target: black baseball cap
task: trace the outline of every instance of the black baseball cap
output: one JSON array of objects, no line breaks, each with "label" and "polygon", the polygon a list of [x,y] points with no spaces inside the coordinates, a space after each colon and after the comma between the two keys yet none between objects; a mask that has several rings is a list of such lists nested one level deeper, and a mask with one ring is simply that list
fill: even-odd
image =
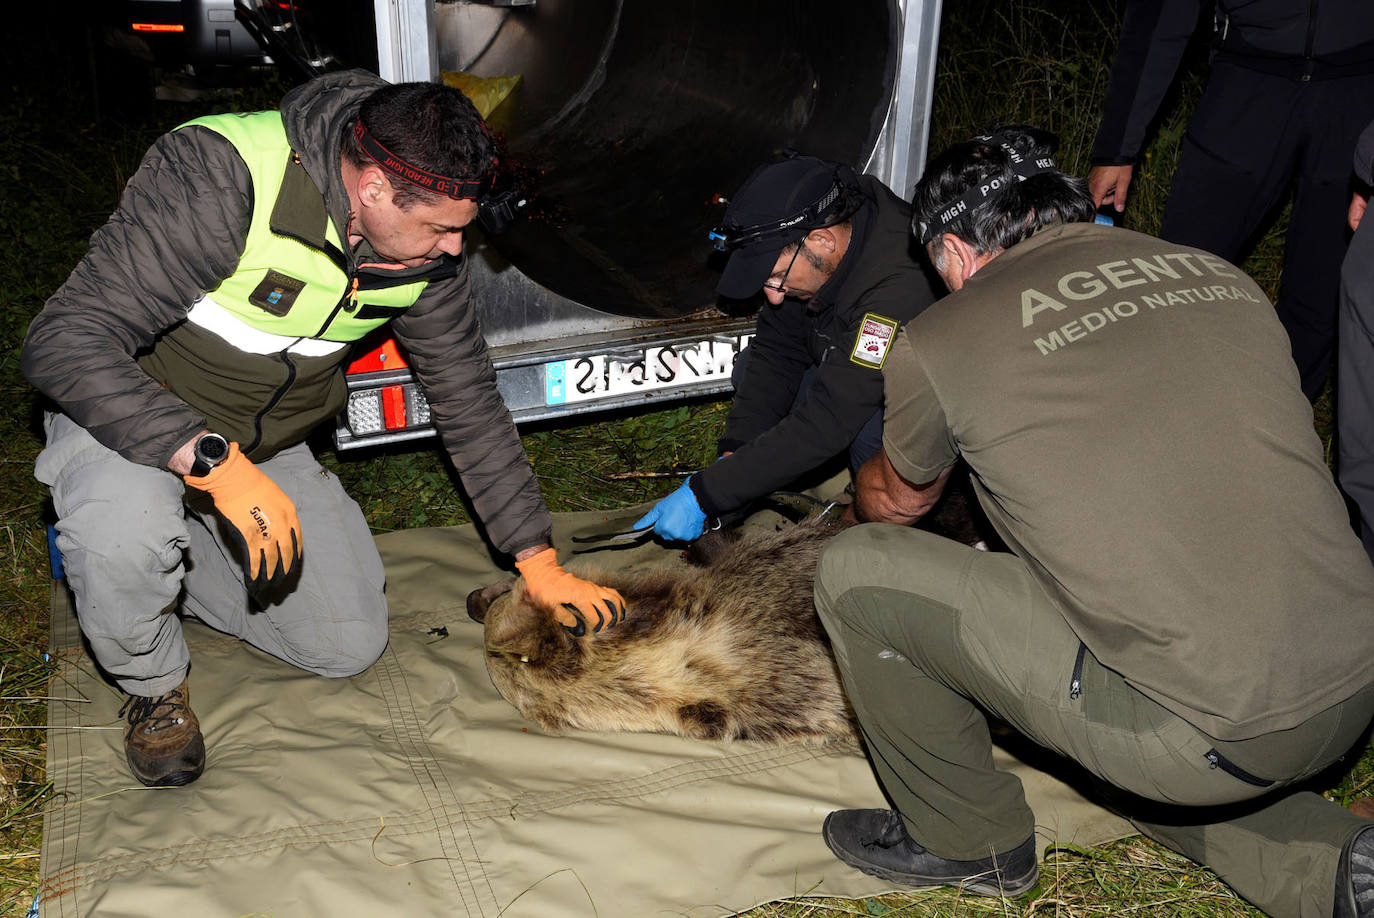
[{"label": "black baseball cap", "polygon": [[844,194],[846,187],[853,185],[852,173],[845,167],[808,156],[796,156],[757,168],[731,198],[723,217],[723,224],[711,237],[723,239],[731,254],[716,288],[720,295],[733,299],[745,299],[759,292],[775,266],[778,256],[786,246],[802,238],[812,229],[835,224],[849,215],[853,195]]}]

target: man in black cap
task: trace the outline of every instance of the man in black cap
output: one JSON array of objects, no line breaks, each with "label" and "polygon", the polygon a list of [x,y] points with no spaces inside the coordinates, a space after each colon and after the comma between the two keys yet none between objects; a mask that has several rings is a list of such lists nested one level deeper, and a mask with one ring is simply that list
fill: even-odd
[{"label": "man in black cap", "polygon": [[883,387],[881,371],[896,330],[935,300],[932,286],[909,240],[910,207],[876,178],[857,175],[847,166],[805,156],[796,156],[757,168],[732,199],[711,241],[731,255],[716,290],[724,297],[744,300],[761,292],[768,303],[759,312],[756,334],[735,372],[736,395],[718,449],[723,460],[689,477],[679,490],[659,501],[636,525],[648,526],[665,539],[689,541],[701,535],[706,520],[784,486],[848,449],[850,469],[855,469],[880,449]]}]

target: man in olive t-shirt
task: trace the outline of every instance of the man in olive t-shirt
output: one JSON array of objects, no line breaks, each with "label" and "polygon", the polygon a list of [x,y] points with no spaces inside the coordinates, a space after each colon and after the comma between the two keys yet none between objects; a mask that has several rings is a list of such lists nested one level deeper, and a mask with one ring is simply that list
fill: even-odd
[{"label": "man in olive t-shirt", "polygon": [[965,458],[982,505],[1012,554],[979,553],[908,528],[863,525],[839,537],[820,561],[816,598],[877,771],[896,811],[839,811],[826,819],[825,840],[845,862],[893,881],[1012,896],[1036,882],[1034,822],[1016,778],[992,768],[985,709],[1130,795],[1125,809],[1145,833],[1214,869],[1242,895],[1275,916],[1374,915],[1374,829],[1315,794],[1278,791],[1331,765],[1359,739],[1374,713],[1374,571],[1353,534],[1322,453],[1283,330],[1259,287],[1218,256],[1092,222],[1092,204],[1081,181],[1055,171],[1044,135],[1029,129],[1006,129],[954,147],[935,161],[915,193],[916,226],[951,294],[910,323],[887,363],[884,451],[861,470],[856,507],[861,520],[908,524],[933,504],[955,459]]}]

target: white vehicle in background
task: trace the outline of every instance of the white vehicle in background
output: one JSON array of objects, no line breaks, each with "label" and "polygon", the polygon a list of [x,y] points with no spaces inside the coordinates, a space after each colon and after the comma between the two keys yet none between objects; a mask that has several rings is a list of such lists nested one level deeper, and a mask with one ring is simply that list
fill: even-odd
[{"label": "white vehicle in background", "polygon": [[[188,73],[207,83],[231,81],[247,70],[281,67],[295,77],[306,77],[337,64],[334,54],[323,50],[354,52],[361,42],[372,44],[369,0],[123,0],[125,26],[150,50],[154,61],[166,71]],[[360,21],[367,27],[361,31],[354,25]],[[372,60],[357,65],[373,67]]]}]

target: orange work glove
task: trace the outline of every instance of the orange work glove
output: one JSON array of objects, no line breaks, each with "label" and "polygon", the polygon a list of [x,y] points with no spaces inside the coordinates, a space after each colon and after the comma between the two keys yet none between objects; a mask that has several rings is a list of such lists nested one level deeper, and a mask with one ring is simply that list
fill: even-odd
[{"label": "orange work glove", "polygon": [[586,633],[587,624],[594,622],[592,632],[597,633],[624,620],[626,612],[624,600],[618,592],[581,579],[566,571],[558,564],[555,549],[550,547],[522,561],[517,561],[516,566],[526,581],[527,592],[536,603],[551,608],[556,619],[574,636],[581,637]]},{"label": "orange work glove", "polygon": [[187,484],[211,495],[217,512],[229,523],[246,554],[245,585],[254,596],[261,596],[264,591],[281,584],[301,556],[300,524],[294,503],[275,483],[242,454],[238,444],[230,442],[228,456],[204,477],[183,476]]}]

